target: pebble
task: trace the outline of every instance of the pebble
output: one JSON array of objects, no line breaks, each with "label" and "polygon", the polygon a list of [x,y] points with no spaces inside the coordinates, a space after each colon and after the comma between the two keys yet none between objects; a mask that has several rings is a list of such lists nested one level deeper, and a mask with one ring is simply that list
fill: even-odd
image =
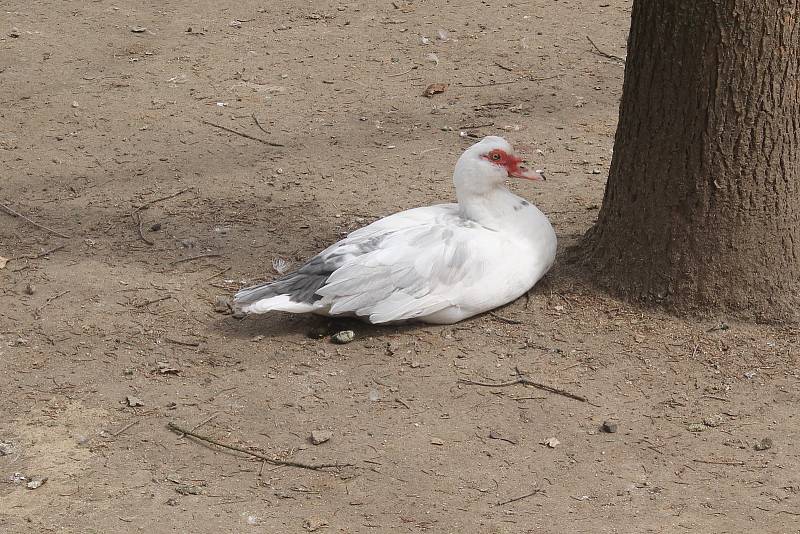
[{"label": "pebble", "polygon": [[48,479],[47,477],[34,476],[29,478],[28,482],[26,483],[26,487],[31,490],[37,489],[46,483]]},{"label": "pebble", "polygon": [[773,442],[771,438],[767,437],[761,440],[754,445],[754,449],[758,451],[762,451],[770,449],[773,447]]},{"label": "pebble", "polygon": [[155,223],[150,226],[150,231],[157,232],[155,231],[160,231],[162,227],[162,224],[160,223]]},{"label": "pebble", "polygon": [[127,395],[129,396],[126,396],[126,402],[129,407],[137,407],[144,406],[144,402],[140,399],[137,397],[131,395]]},{"label": "pebble", "polygon": [[354,331],[350,330],[343,330],[345,331],[340,331],[334,334],[331,339],[334,343],[341,344],[346,344],[351,342],[355,339],[355,335]]},{"label": "pebble", "polygon": [[21,34],[20,30],[15,27],[13,27],[9,33],[8,35],[13,38],[18,38],[22,35]]},{"label": "pebble", "polygon": [[711,416],[710,416],[703,419],[703,424],[708,427],[714,428],[720,426],[724,421],[722,414],[716,414]]},{"label": "pebble", "polygon": [[704,431],[706,427],[707,426],[701,423],[691,423],[687,426],[687,430],[690,432],[695,432],[695,433]]},{"label": "pebble", "polygon": [[11,443],[5,442],[0,441],[0,456],[4,456],[11,455],[13,451],[13,446]]},{"label": "pebble", "polygon": [[216,296],[214,304],[214,311],[218,313],[226,314],[230,314],[233,312],[232,305],[230,298],[223,296]]},{"label": "pebble", "polygon": [[180,374],[180,369],[171,365],[167,362],[157,362],[157,371],[161,374]]},{"label": "pebble", "polygon": [[25,293],[28,295],[33,295],[36,291],[36,286],[30,283],[27,283],[25,289]]},{"label": "pebble", "polygon": [[557,438],[553,437],[552,437],[540,443],[550,448],[554,448],[558,446],[560,442]]},{"label": "pebble", "polygon": [[328,441],[332,438],[333,432],[329,430],[313,430],[311,433],[311,442],[315,445],[319,445]]},{"label": "pebble", "polygon": [[616,433],[618,430],[618,424],[614,422],[608,421],[604,421],[601,427],[601,431],[607,433]]},{"label": "pebble", "polygon": [[193,485],[185,484],[180,484],[175,487],[175,491],[182,495],[198,495],[202,493],[202,488]]},{"label": "pebble", "polygon": [[308,518],[303,521],[302,525],[305,530],[309,532],[316,532],[328,526],[328,522],[319,518]]}]

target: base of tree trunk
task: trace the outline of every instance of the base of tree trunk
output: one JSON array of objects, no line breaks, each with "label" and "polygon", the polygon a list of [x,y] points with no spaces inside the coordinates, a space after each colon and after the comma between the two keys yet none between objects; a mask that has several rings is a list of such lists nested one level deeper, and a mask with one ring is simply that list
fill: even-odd
[{"label": "base of tree trunk", "polygon": [[800,84],[800,4],[775,0],[721,0],[713,2],[690,0],[634,0],[619,121],[605,195],[597,221],[572,254],[599,285],[627,299],[651,303],[683,313],[720,313],[769,322],[797,321],[800,310]]},{"label": "base of tree trunk", "polygon": [[774,287],[770,285],[744,284],[733,288],[725,281],[725,275],[705,274],[704,283],[716,289],[709,290],[697,287],[677,274],[654,270],[655,265],[630,261],[618,248],[614,251],[601,241],[594,226],[580,241],[565,252],[564,259],[571,267],[572,274],[586,283],[620,300],[650,308],[656,308],[678,316],[708,318],[723,316],[766,324],[800,323],[800,300],[797,287]]}]

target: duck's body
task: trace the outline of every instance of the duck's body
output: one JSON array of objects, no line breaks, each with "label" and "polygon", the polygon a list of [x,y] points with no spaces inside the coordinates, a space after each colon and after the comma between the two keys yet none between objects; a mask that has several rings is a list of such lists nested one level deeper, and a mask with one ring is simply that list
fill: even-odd
[{"label": "duck's body", "polygon": [[[450,324],[505,304],[524,294],[548,271],[555,257],[556,236],[546,216],[534,206],[505,188],[504,179],[510,175],[534,180],[542,176],[521,168],[508,143],[500,137],[488,137],[466,151],[459,160],[454,175],[458,202],[411,209],[384,218],[356,231],[323,251],[297,270],[272,282],[244,289],[235,294],[235,304],[247,313],[261,313],[276,310],[298,313],[311,312],[326,315],[353,315],[373,323],[382,323],[415,320],[431,323]],[[493,160],[500,153],[505,159]]]}]

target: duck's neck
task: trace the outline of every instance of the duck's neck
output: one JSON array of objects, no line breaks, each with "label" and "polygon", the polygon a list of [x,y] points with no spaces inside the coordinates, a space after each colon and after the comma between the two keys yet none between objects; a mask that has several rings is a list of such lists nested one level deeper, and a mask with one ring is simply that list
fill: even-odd
[{"label": "duck's neck", "polygon": [[457,197],[461,215],[466,219],[471,220],[488,228],[496,230],[506,229],[518,222],[520,218],[525,216],[532,206],[528,202],[502,186],[495,186],[480,194],[468,192],[457,191]]}]

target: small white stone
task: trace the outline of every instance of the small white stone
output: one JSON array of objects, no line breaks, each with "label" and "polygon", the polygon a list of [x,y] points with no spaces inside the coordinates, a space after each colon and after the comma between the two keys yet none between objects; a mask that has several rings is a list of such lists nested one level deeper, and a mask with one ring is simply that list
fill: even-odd
[{"label": "small white stone", "polygon": [[315,445],[319,445],[328,441],[332,438],[333,432],[329,430],[313,430],[311,433],[311,442]]},{"label": "small white stone", "polygon": [[550,448],[554,448],[558,446],[560,442],[557,438],[553,437],[551,437],[541,443],[545,445]]}]

